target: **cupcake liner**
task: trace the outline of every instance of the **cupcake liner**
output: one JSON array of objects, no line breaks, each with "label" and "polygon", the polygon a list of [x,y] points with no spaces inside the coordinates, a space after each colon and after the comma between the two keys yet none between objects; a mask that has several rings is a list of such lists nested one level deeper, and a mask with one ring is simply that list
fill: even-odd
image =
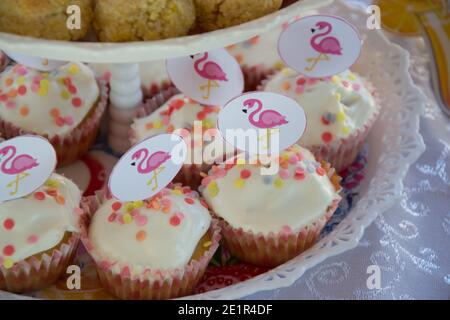
[{"label": "cupcake liner", "polygon": [[81,239],[85,247],[96,263],[96,267],[99,278],[104,288],[117,297],[124,299],[137,299],[141,300],[160,299],[170,299],[192,294],[196,286],[204,274],[209,263],[218,247],[221,238],[219,225],[217,220],[213,218],[209,233],[212,244],[199,260],[192,260],[183,268],[166,270],[154,269],[152,270],[143,266],[131,266],[124,262],[118,262],[112,261],[97,251],[95,249],[88,236],[88,231],[90,220],[93,215],[99,207],[108,197],[107,192],[99,192],[94,196],[89,197],[84,200],[83,205],[85,212],[82,227]]},{"label": "cupcake liner", "polygon": [[[232,255],[243,261],[257,266],[266,267],[275,267],[284,263],[295,257],[309,248],[314,245],[319,238],[320,234],[326,223],[330,219],[337,208],[341,199],[340,197],[333,201],[324,214],[299,230],[295,233],[277,232],[270,232],[269,234],[255,233],[238,228],[233,227],[223,219],[219,218],[220,224],[225,245]],[[340,178],[330,166],[328,163],[322,163],[322,167],[327,171],[329,177],[338,192],[340,190]]]},{"label": "cupcake liner", "polygon": [[69,132],[61,136],[58,135],[51,137],[45,134],[41,134],[20,128],[10,122],[0,119],[0,131],[3,137],[7,139],[22,135],[40,135],[46,138],[52,144],[56,151],[59,167],[69,164],[77,160],[88,151],[91,145],[95,142],[100,126],[101,118],[105,111],[108,103],[108,87],[104,81],[99,81],[100,95],[99,99],[97,103],[78,126]]},{"label": "cupcake liner", "polygon": [[[310,150],[316,158],[325,160],[330,163],[335,168],[337,172],[340,172],[352,164],[355,160],[358,154],[362,148],[369,132],[380,114],[381,106],[379,99],[375,92],[373,85],[367,80],[365,80],[365,85],[373,95],[375,102],[375,110],[370,118],[366,121],[365,125],[358,129],[350,135],[348,137],[339,139],[327,144],[309,146],[305,146],[300,143],[303,146]],[[259,91],[263,91],[266,84],[270,81],[274,74],[273,73],[261,81],[261,82],[257,89]]]},{"label": "cupcake liner", "polygon": [[10,61],[8,57],[1,51],[0,52],[0,72],[2,72],[8,65]]},{"label": "cupcake liner", "polygon": [[244,91],[246,92],[253,91],[257,90],[258,87],[264,79],[267,79],[273,75],[276,71],[277,70],[272,69],[268,69],[261,66],[253,66],[249,67],[247,66],[243,66],[241,67],[244,77],[245,88]]},{"label": "cupcake liner", "polygon": [[7,269],[0,265],[0,290],[5,290],[11,292],[18,293],[29,292],[39,290],[49,286],[57,281],[66,270],[73,259],[81,236],[77,233],[72,233],[70,237],[56,246],[55,248],[51,249],[51,255],[44,253],[39,256],[36,255],[18,262],[11,268]]},{"label": "cupcake liner", "polygon": [[170,80],[166,80],[159,83],[153,83],[149,85],[151,86],[144,86],[142,87],[144,98],[147,99],[151,98],[157,95],[161,92],[167,90],[172,87],[173,87],[173,85]]}]

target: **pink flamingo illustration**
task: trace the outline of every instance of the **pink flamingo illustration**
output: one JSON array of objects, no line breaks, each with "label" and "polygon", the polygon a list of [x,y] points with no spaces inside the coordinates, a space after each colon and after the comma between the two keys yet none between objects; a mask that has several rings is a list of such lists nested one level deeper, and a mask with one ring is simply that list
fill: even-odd
[{"label": "pink flamingo illustration", "polygon": [[155,184],[151,191],[157,190],[158,186],[158,182],[157,177],[164,169],[163,163],[164,163],[172,157],[168,152],[159,151],[152,154],[146,148],[142,148],[135,152],[132,156],[132,160],[136,160],[130,164],[133,166],[136,166],[136,161],[142,158],[137,168],[138,173],[143,174],[147,174],[152,173],[153,175],[151,179],[146,184],[150,186],[154,180]]},{"label": "pink flamingo illustration", "polygon": [[[258,99],[248,99],[243,102],[243,105],[249,109],[254,108],[255,104],[259,106],[249,115],[249,122],[258,128],[268,130],[266,135],[267,139],[267,146],[269,145],[270,137],[272,129],[289,123],[286,119],[286,117],[275,110],[265,110],[261,112],[263,107],[263,103]],[[259,114],[258,121],[254,118]],[[247,109],[241,110],[245,113],[247,113]]]},{"label": "pink flamingo illustration", "polygon": [[[339,41],[337,38],[330,36],[324,38],[319,41],[319,38],[329,35],[332,31],[332,26],[330,23],[323,21],[320,22],[316,23],[316,27],[320,30],[326,29],[323,33],[317,34],[311,38],[310,43],[313,49],[319,53],[319,57],[305,59],[306,61],[312,63],[310,66],[305,68],[305,71],[312,71],[320,61],[330,61],[329,54],[336,55],[342,55],[342,49]],[[313,34],[317,29],[311,29]]]},{"label": "pink flamingo illustration", "polygon": [[[200,90],[207,90],[207,94],[202,98],[209,99],[211,90],[211,88],[219,88],[219,83],[216,81],[228,81],[226,73],[223,70],[217,63],[210,61],[205,62],[209,56],[208,52],[205,52],[202,58],[195,61],[194,68],[199,76],[208,80],[208,84],[200,86]],[[204,62],[202,69],[199,65]]]},{"label": "pink flamingo illustration", "polygon": [[[18,155],[16,156],[17,151],[16,147],[12,146],[6,146],[0,150],[0,156],[6,156],[11,152],[10,156],[4,160],[0,169],[2,173],[10,175],[16,175],[15,179],[7,184],[5,188],[10,188],[14,186],[14,190],[9,195],[14,195],[18,193],[19,185],[20,181],[24,179],[30,175],[30,174],[26,172],[28,170],[38,166],[39,165],[36,159],[26,154]],[[6,166],[9,165],[9,167]]]}]

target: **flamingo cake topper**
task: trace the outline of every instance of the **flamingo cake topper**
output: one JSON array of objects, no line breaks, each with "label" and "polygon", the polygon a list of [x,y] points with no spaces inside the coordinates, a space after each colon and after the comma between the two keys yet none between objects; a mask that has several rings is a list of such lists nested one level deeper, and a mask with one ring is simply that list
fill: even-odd
[{"label": "flamingo cake topper", "polygon": [[[206,90],[206,95],[202,97],[207,100],[210,96],[211,88],[219,88],[220,86],[217,81],[228,81],[226,73],[222,69],[218,63],[211,61],[206,61],[209,56],[208,52],[205,52],[202,58],[197,59],[194,64],[194,68],[197,74],[201,77],[207,80],[207,85],[201,85],[199,89],[203,91]],[[204,63],[202,68],[200,67],[200,63]],[[191,58],[195,58],[192,55]]]},{"label": "flamingo cake topper", "polygon": [[[237,149],[246,151],[250,153],[267,154],[269,150],[276,153],[287,148],[298,141],[306,129],[306,117],[303,108],[294,100],[286,96],[269,92],[250,92],[237,97],[231,100],[220,112],[218,118],[218,128],[222,135],[228,143],[234,145]],[[249,130],[257,130],[258,146],[250,146],[245,139],[236,139],[236,134],[240,132],[246,132],[245,135],[249,134]],[[272,138],[279,139],[274,147],[279,149],[273,150],[272,142]],[[260,134],[262,129],[264,134]],[[264,140],[264,144],[259,143]]]},{"label": "flamingo cake topper", "polygon": [[157,193],[171,182],[183,165],[187,151],[187,147],[184,141],[180,136],[173,134],[160,134],[147,139],[141,142],[129,150],[118,162],[113,169],[109,181],[109,188],[113,196],[122,201],[130,201],[143,200],[149,198]]},{"label": "flamingo cake topper", "polygon": [[307,77],[311,77],[315,78],[332,76],[344,71],[353,65],[358,58],[361,50],[361,39],[356,28],[345,20],[339,17],[324,15],[313,15],[299,19],[288,26],[282,33],[279,38],[278,47],[280,55],[284,62],[289,66]]},{"label": "flamingo cake topper", "polygon": [[34,136],[22,136],[0,143],[0,201],[5,201],[14,199],[25,196],[37,189],[48,179],[54,170],[56,165],[56,155],[54,149],[48,141],[40,137]]},{"label": "flamingo cake topper", "polygon": [[[329,22],[324,21],[316,22],[316,26],[319,31],[324,30],[322,33],[315,34],[311,39],[310,42],[312,48],[319,53],[319,56],[314,58],[307,58],[306,61],[313,63],[309,66],[305,67],[305,71],[313,71],[317,64],[321,61],[330,61],[329,55],[342,55],[342,50],[340,42],[337,38],[332,36],[327,36],[332,32],[333,28]],[[310,30],[313,34],[317,31],[314,28]]]},{"label": "flamingo cake topper", "polygon": [[168,74],[173,84],[183,93],[190,98],[204,105],[217,105],[222,106],[232,98],[242,93],[244,88],[244,83],[242,71],[237,61],[224,49],[219,49],[213,51],[177,58],[167,60],[166,66]]}]

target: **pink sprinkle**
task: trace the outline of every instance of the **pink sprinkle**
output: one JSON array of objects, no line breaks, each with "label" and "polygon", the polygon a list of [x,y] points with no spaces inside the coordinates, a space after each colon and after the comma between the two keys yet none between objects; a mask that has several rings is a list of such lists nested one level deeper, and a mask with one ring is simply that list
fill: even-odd
[{"label": "pink sprinkle", "polygon": [[296,93],[299,94],[303,94],[304,92],[304,86],[297,86],[295,90]]},{"label": "pink sprinkle", "polygon": [[227,175],[227,171],[225,169],[221,169],[217,171],[215,175],[216,175],[217,178],[222,178],[226,176]]},{"label": "pink sprinkle", "polygon": [[38,240],[38,236],[36,235],[30,235],[27,239],[27,243],[32,244],[36,243]]},{"label": "pink sprinkle", "polygon": [[139,215],[140,213],[139,209],[133,209],[130,213],[131,216],[134,217],[140,216]]},{"label": "pink sprinkle", "polygon": [[6,107],[9,109],[14,109],[16,106],[15,102],[11,101],[7,101],[6,103]]},{"label": "pink sprinkle", "polygon": [[72,105],[75,107],[80,107],[82,104],[82,100],[80,98],[76,97],[77,98],[72,99]]},{"label": "pink sprinkle", "polygon": [[356,83],[355,82],[352,86],[353,90],[358,91],[360,90],[360,85]]},{"label": "pink sprinkle", "polygon": [[171,204],[171,200],[166,198],[162,199],[161,198],[161,202],[160,200],[162,206],[170,206]]},{"label": "pink sprinkle", "polygon": [[0,102],[3,102],[7,100],[8,98],[9,97],[5,94],[1,94],[3,95],[0,95]]},{"label": "pink sprinkle", "polygon": [[28,73],[27,69],[24,66],[20,66],[17,70],[17,74],[21,75],[22,76],[26,75]]},{"label": "pink sprinkle", "polygon": [[297,155],[295,154],[293,155],[291,155],[288,161],[289,163],[294,165],[297,164],[297,163],[299,160]]},{"label": "pink sprinkle", "polygon": [[74,124],[74,120],[72,116],[66,116],[64,119],[65,123],[70,126]]},{"label": "pink sprinkle", "polygon": [[287,234],[291,234],[292,232],[292,228],[290,226],[286,225],[285,224],[282,228],[282,232]]},{"label": "pink sprinkle", "polygon": [[137,225],[137,226],[141,227],[146,225],[148,221],[148,218],[147,217],[143,215],[138,215],[140,216],[137,216],[135,220]]},{"label": "pink sprinkle", "polygon": [[37,75],[33,77],[32,81],[37,83],[41,83],[40,82],[42,79],[43,78],[39,75]]},{"label": "pink sprinkle", "polygon": [[313,78],[308,78],[306,81],[307,84],[309,85],[313,85],[317,83],[317,79]]},{"label": "pink sprinkle", "polygon": [[31,89],[33,92],[37,92],[39,91],[39,87],[40,87],[38,83],[34,83],[31,85]]},{"label": "pink sprinkle", "polygon": [[348,81],[344,80],[343,82],[342,80],[342,85],[347,88],[348,86],[349,88],[349,84],[350,85]]},{"label": "pink sprinkle", "polygon": [[284,169],[282,170],[280,170],[279,176],[284,180],[288,179],[289,177],[289,171]]},{"label": "pink sprinkle", "polygon": [[163,116],[162,119],[162,123],[165,125],[169,125],[170,119],[170,117],[168,116]]},{"label": "pink sprinkle", "polygon": [[181,222],[181,220],[177,215],[173,215],[170,219],[169,221],[170,225],[174,226],[178,226]]},{"label": "pink sprinkle", "polygon": [[76,94],[77,92],[77,88],[74,86],[73,85],[69,85],[68,89],[71,94]]}]

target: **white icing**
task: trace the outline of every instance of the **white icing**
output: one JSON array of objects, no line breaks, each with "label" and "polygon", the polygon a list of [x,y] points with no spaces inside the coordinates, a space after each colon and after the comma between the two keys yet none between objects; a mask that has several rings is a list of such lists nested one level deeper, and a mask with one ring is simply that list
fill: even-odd
[{"label": "white icing", "polygon": [[[263,90],[283,94],[292,97],[304,108],[308,122],[306,131],[298,143],[306,147],[324,144],[323,135],[326,132],[332,133],[333,141],[339,138],[346,138],[357,130],[361,129],[373,115],[377,108],[374,98],[361,77],[349,70],[335,76],[330,79],[316,80],[307,79],[303,87],[302,91],[298,91],[297,79],[304,78],[290,69],[284,69],[270,79]],[[335,118],[335,121],[326,125],[323,122],[322,118],[328,114]],[[353,85],[359,86],[358,90],[353,89]],[[343,85],[347,83],[347,87]]]},{"label": "white icing", "polygon": [[[23,129],[51,136],[67,134],[80,124],[99,98],[99,88],[93,73],[87,66],[79,63],[69,63],[50,73],[41,72],[30,68],[26,68],[26,74],[22,75],[16,71],[24,67],[20,65],[8,67],[4,72],[0,73],[0,96],[7,95],[0,99],[0,117],[9,122]],[[71,117],[71,121],[63,121],[61,125],[57,124],[51,112],[52,109],[57,109],[61,118]],[[69,92],[68,87],[62,80],[69,77],[76,93]],[[81,105],[76,108],[73,104],[73,99],[81,99]],[[20,87],[26,87],[26,94],[20,94]],[[12,97],[8,96],[9,92],[16,92]],[[29,113],[23,114],[23,108],[27,109]],[[38,78],[42,80],[36,82]]]},{"label": "white icing", "polygon": [[[145,206],[139,207],[139,216],[147,217],[147,224],[139,226],[136,219],[128,223],[112,222],[108,220],[112,212],[111,206],[116,201],[113,199],[105,202],[94,215],[89,230],[89,236],[94,249],[103,257],[107,257],[109,261],[114,262],[118,261],[133,266],[140,266],[153,269],[170,269],[182,267],[188,264],[200,239],[204,236],[211,224],[211,218],[208,210],[200,204],[199,200],[195,198],[192,205],[185,202],[185,195],[169,194],[163,198],[171,200],[171,207],[169,212],[165,213],[160,210],[150,209]],[[178,213],[182,214],[181,223],[175,226],[170,223],[171,217]],[[146,234],[145,239],[139,241],[136,234],[143,230]],[[123,214],[127,213],[125,204],[117,213]]]},{"label": "white icing", "polygon": [[[237,165],[228,171],[226,175],[216,177],[212,182],[202,189],[202,194],[212,210],[226,221],[233,227],[256,233],[260,232],[264,234],[285,230],[286,226],[295,232],[324,215],[331,204],[340,197],[326,174],[322,176],[315,172],[315,168],[318,164],[311,153],[307,150],[296,146],[305,159],[294,165],[290,164],[286,170],[289,172],[289,179],[283,179],[278,176],[262,176],[259,167],[250,164],[242,165]],[[241,177],[241,172],[245,169],[251,171],[251,176],[245,179],[240,188],[236,186],[237,182]],[[302,181],[294,179],[295,172],[298,167],[305,168],[305,176]],[[274,186],[275,179],[282,180],[282,187]],[[294,153],[286,151],[280,155],[289,157]],[[308,172],[308,168],[313,168],[313,173]],[[211,187],[215,182],[215,186]]]},{"label": "white icing", "polygon": [[[11,259],[14,261],[19,261],[27,258],[35,254],[43,252],[58,245],[63,238],[66,232],[79,232],[79,215],[74,212],[75,208],[79,208],[81,197],[81,193],[77,186],[71,181],[57,174],[52,174],[50,179],[56,181],[60,185],[56,188],[59,195],[63,196],[65,200],[64,204],[57,203],[54,197],[47,194],[45,196],[45,200],[36,200],[33,195],[37,192],[45,192],[49,188],[44,186],[27,196],[22,198],[5,202],[0,204],[0,260]],[[14,247],[14,254],[10,256],[5,256],[3,251],[5,247],[10,245]],[[34,243],[27,243],[27,239],[33,235],[37,235],[37,241]],[[14,221],[14,226],[9,230],[5,226],[10,218]]]}]

